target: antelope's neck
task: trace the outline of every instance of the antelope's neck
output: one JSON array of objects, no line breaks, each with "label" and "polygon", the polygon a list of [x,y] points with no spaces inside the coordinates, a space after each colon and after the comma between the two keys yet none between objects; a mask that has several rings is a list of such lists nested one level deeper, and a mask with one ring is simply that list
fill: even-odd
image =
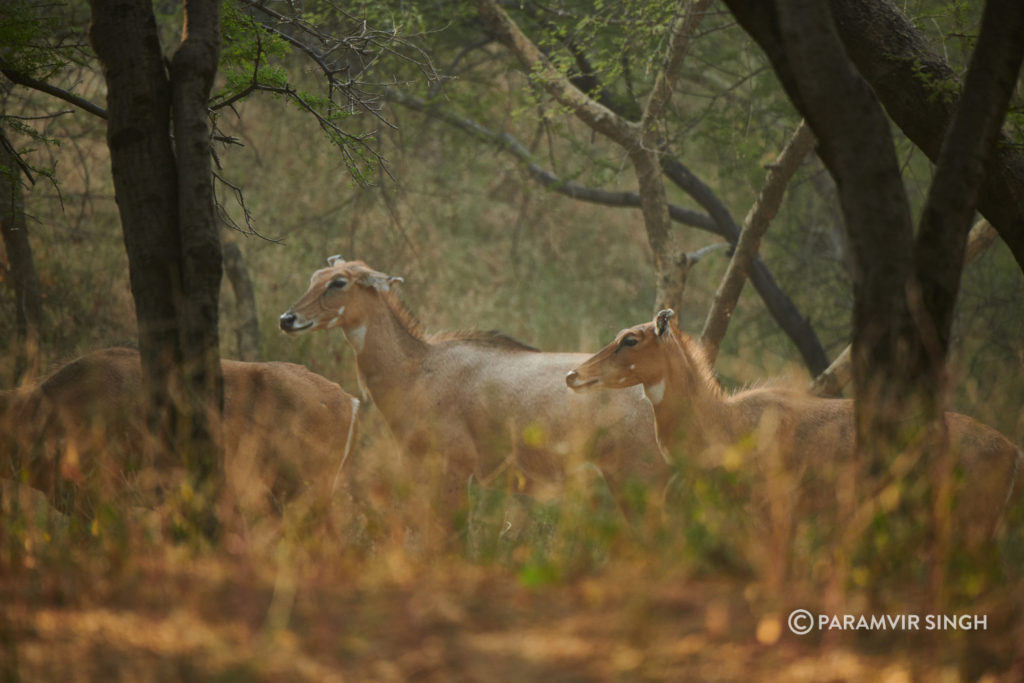
[{"label": "antelope's neck", "polygon": [[346,325],[341,328],[354,351],[360,380],[367,392],[378,407],[385,411],[388,407],[401,404],[401,397],[409,390],[409,385],[417,380],[424,356],[429,346],[410,325],[381,299],[379,306],[375,306],[372,314],[356,325]]},{"label": "antelope's neck", "polygon": [[717,388],[710,385],[707,377],[695,368],[693,360],[679,348],[677,356],[675,350],[661,381],[644,385],[644,391],[654,410],[658,440],[663,450],[673,455],[697,455],[723,439],[728,439],[733,430],[733,421],[730,409]]}]

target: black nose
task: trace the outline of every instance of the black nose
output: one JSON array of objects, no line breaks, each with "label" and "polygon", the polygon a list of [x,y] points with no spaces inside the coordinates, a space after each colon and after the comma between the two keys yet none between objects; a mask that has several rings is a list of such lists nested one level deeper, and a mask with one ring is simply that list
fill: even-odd
[{"label": "black nose", "polygon": [[282,330],[287,331],[291,330],[294,326],[296,318],[295,313],[289,311],[285,313],[280,316],[280,326]]}]

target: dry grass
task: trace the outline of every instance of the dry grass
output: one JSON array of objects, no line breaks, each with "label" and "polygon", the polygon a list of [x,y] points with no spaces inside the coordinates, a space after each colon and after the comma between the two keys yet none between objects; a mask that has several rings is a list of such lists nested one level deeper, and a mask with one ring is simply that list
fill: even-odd
[{"label": "dry grass", "polygon": [[[1011,605],[1021,605],[1021,592],[1005,585],[977,598],[965,611],[990,615],[980,647],[970,632],[792,634],[785,617],[795,607],[824,610],[820,583],[801,571],[788,583],[770,579],[756,557],[764,548],[709,519],[739,524],[748,511],[708,496],[701,526],[675,508],[651,506],[631,524],[625,523],[597,488],[571,489],[563,501],[545,506],[491,492],[475,492],[469,518],[441,533],[417,489],[422,484],[392,446],[372,411],[346,477],[351,487],[325,511],[296,500],[281,519],[232,517],[217,543],[172,534],[174,513],[170,504],[155,509],[106,506],[92,523],[66,519],[49,509],[32,491],[6,486],[0,540],[0,676],[13,681],[330,681],[334,680],[527,681],[696,680],[865,681],[956,680],[962,662],[987,656],[985,663],[1016,666],[997,680],[1011,681],[1024,671],[1017,645],[1024,630]],[[841,607],[853,613],[875,614],[864,591],[851,590]],[[827,550],[795,548],[793,562],[826,561]],[[919,604],[908,591],[905,611]]]}]

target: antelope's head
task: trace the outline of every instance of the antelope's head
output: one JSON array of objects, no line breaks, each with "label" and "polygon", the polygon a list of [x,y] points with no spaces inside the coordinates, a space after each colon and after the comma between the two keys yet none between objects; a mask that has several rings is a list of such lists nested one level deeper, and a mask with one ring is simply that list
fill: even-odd
[{"label": "antelope's head", "polygon": [[643,384],[648,394],[658,391],[657,387],[662,387],[668,368],[664,345],[672,340],[671,320],[675,314],[670,308],[659,312],[651,322],[632,327],[621,331],[613,342],[566,375],[566,385],[577,391],[592,388],[623,388]]},{"label": "antelope's head", "polygon": [[294,334],[340,326],[348,333],[360,329],[365,323],[373,299],[381,293],[388,292],[391,285],[403,279],[373,270],[361,261],[346,261],[340,256],[333,256],[327,259],[328,267],[316,271],[312,274],[308,290],[290,309],[280,316],[280,327],[285,333]]}]

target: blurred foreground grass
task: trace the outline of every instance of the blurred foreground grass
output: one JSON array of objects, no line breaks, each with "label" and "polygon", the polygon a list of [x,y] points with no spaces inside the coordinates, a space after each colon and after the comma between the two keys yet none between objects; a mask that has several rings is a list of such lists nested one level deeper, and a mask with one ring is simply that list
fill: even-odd
[{"label": "blurred foreground grass", "polygon": [[[353,488],[336,497],[329,509],[308,509],[300,498],[279,518],[233,519],[217,543],[170,534],[173,509],[107,505],[92,523],[66,519],[49,509],[33,492],[5,486],[0,535],[0,681],[680,681],[866,681],[957,680],[964,660],[1014,667],[999,680],[1013,681],[1022,671],[1019,584],[996,587],[958,611],[988,615],[987,631],[814,633],[795,636],[786,625],[791,610],[824,611],[829,553],[804,533],[781,562],[801,563],[783,578],[773,575],[772,538],[760,537],[748,507],[734,499],[736,479],[696,482],[666,494],[637,489],[632,521],[621,517],[598,478],[582,478],[561,500],[545,503],[471,485],[469,510],[452,531],[439,533],[411,477],[372,416],[346,476]],[[844,612],[872,614],[867,592],[852,590],[840,602]],[[918,595],[902,595],[906,611],[916,611]],[[798,528],[815,529],[813,518]]]}]

